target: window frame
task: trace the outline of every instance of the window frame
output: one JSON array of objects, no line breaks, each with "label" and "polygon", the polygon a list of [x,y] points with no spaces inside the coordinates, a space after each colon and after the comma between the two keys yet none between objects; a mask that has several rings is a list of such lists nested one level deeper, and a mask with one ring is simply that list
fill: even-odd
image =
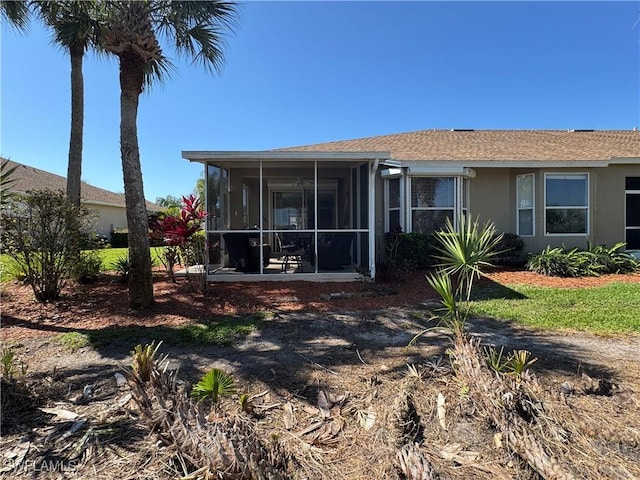
[{"label": "window frame", "polygon": [[[590,234],[591,223],[590,218],[591,207],[590,176],[589,172],[544,172],[544,199],[543,201],[544,215],[543,223],[544,227],[544,237],[562,237],[589,236]],[[563,176],[584,176],[586,183],[586,205],[582,206],[555,206],[551,207],[547,206],[547,202],[548,198],[547,193],[547,179],[554,177],[561,177]],[[549,233],[547,226],[547,214],[548,210],[586,210],[585,221],[585,232],[555,233]]]},{"label": "window frame", "polygon": [[[414,216],[414,211],[451,211],[454,228],[458,229],[458,212],[465,214],[467,209],[461,205],[463,194],[462,189],[465,188],[463,181],[461,185],[462,176],[456,175],[437,174],[427,175],[422,175],[411,175],[407,177],[408,179],[406,196],[407,214],[407,231],[413,232]],[[453,205],[450,207],[414,207],[412,199],[413,179],[427,178],[438,179],[444,178],[453,180]]]},{"label": "window frame", "polygon": [[[404,185],[403,176],[399,174],[387,176],[384,180],[384,213],[385,211],[384,219],[384,231],[389,232],[391,227],[390,220],[390,212],[394,211],[398,212],[400,227],[405,232],[405,225],[403,211]],[[398,180],[399,184],[399,190],[398,207],[391,207],[390,196],[390,182],[393,180]]]},{"label": "window frame", "polygon": [[[518,236],[525,237],[535,237],[536,233],[536,193],[535,186],[536,182],[535,173],[528,173],[516,175],[516,232]],[[522,177],[531,177],[531,188],[532,192],[531,207],[524,208],[520,207],[519,202],[520,198],[518,188],[519,184],[518,179]],[[524,210],[532,210],[531,233],[526,235],[520,232],[520,212]]]},{"label": "window frame", "polygon": [[[627,189],[627,183],[628,179],[635,178],[640,178],[640,177],[633,175],[630,176],[625,176],[624,215],[624,240],[626,244],[625,249],[629,248],[627,240],[628,238],[628,232],[631,230],[640,230],[640,226],[630,225],[628,223],[628,199],[629,195],[640,195],[640,189]],[[634,250],[633,246],[631,249]]]}]

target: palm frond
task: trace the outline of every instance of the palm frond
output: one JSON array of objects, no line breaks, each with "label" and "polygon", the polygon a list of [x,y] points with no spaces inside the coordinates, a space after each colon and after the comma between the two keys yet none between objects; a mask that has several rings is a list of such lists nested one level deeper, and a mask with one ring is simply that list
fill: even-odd
[{"label": "palm frond", "polygon": [[469,301],[473,281],[481,276],[484,269],[492,266],[489,260],[498,253],[497,247],[503,235],[496,235],[493,223],[487,222],[481,226],[478,219],[473,220],[463,216],[458,221],[458,229],[456,229],[450,219],[446,219],[445,228],[441,231],[436,233],[436,237],[439,243],[436,248],[440,254],[435,257],[442,262],[438,266],[441,270],[449,275],[453,275],[459,278],[459,289],[464,292],[465,297]]},{"label": "palm frond", "polygon": [[220,369],[214,368],[206,373],[199,382],[194,385],[190,395],[198,401],[209,399],[214,405],[218,403],[220,396],[226,396],[233,395],[236,391],[235,383],[232,377],[228,374]]},{"label": "palm frond", "polygon": [[40,1],[34,3],[38,15],[52,31],[52,42],[65,50],[80,49],[85,51],[91,46],[99,46],[99,37],[100,27],[99,23],[100,5],[97,1],[86,0],[81,2],[75,1],[60,2]]},{"label": "palm frond", "polygon": [[29,4],[23,0],[2,0],[0,3],[0,19],[3,23],[7,22],[18,31],[25,31],[28,25],[30,15]]},{"label": "palm frond", "polygon": [[4,203],[10,196],[9,192],[13,183],[18,179],[14,177],[14,173],[18,166],[19,165],[15,165],[10,167],[8,159],[2,159],[0,166],[0,204]]},{"label": "palm frond", "polygon": [[237,19],[236,4],[232,2],[212,0],[204,1],[167,2],[166,8],[157,8],[153,14],[155,21],[153,22],[161,36],[172,43],[178,55],[188,57],[208,70],[219,70],[223,65],[225,41],[223,37],[224,31],[233,31]]}]

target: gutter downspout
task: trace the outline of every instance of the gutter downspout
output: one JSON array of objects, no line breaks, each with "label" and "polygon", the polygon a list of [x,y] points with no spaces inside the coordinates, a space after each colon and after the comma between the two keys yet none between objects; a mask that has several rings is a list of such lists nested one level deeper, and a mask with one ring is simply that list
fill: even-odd
[{"label": "gutter downspout", "polygon": [[375,211],[376,207],[375,202],[375,176],[379,166],[380,160],[376,158],[370,168],[369,175],[369,203],[368,207],[369,231],[369,270],[371,279],[375,279],[376,270],[375,265]]}]

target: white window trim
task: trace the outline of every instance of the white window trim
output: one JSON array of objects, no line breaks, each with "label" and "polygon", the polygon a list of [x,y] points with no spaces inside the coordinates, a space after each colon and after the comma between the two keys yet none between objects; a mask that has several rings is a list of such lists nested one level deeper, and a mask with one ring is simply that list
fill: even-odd
[{"label": "white window trim", "polygon": [[[590,219],[591,210],[590,193],[590,176],[589,172],[544,172],[544,203],[543,201],[544,214],[543,222],[544,228],[544,237],[565,237],[590,236],[590,228],[591,224]],[[587,184],[587,204],[585,207],[567,206],[558,206],[550,207],[550,209],[582,209],[586,208],[586,232],[574,233],[551,233],[547,232],[546,218],[547,206],[547,178],[551,176],[561,176],[564,175],[570,175],[574,176],[581,175],[585,175]]]},{"label": "white window trim", "polygon": [[[406,223],[407,227],[406,232],[413,232],[413,211],[446,210],[451,210],[453,214],[453,220],[454,228],[457,229],[458,218],[459,214],[463,212],[464,208],[461,199],[461,188],[465,188],[460,184],[463,184],[462,180],[463,176],[457,175],[442,175],[438,174],[422,175],[414,175],[416,174],[407,176],[406,197]],[[413,207],[412,202],[412,184],[411,180],[415,178],[452,178],[454,181],[454,204],[450,207]]]},{"label": "white window trim", "polygon": [[[640,190],[628,189],[625,188],[624,209],[624,239],[626,242],[627,234],[628,230],[640,230],[640,226],[631,226],[627,225],[627,195],[633,195],[640,194]],[[625,176],[625,182],[627,177],[636,177],[633,175],[629,176]],[[627,246],[624,247],[627,248]]]},{"label": "white window trim", "polygon": [[242,209],[243,223],[245,228],[253,228],[248,223],[250,215],[250,189],[246,184],[242,184]]},{"label": "white window trim", "polygon": [[[526,174],[516,175],[516,204],[519,198],[518,191],[518,178],[521,177],[532,176],[532,208],[520,208],[519,204],[516,207],[516,229],[517,235],[524,237],[535,237],[536,233],[536,204],[535,173],[528,173]],[[520,210],[532,210],[532,235],[525,235],[520,232]],[[545,206],[546,209],[546,203]]]},{"label": "white window trim", "polygon": [[[405,230],[405,219],[403,214],[404,206],[404,185],[405,183],[403,177],[399,175],[392,176],[385,177],[384,186],[384,232],[390,232],[390,211],[399,211],[399,216],[400,226],[404,232]],[[389,191],[389,181],[396,178],[399,178],[399,206],[391,208],[390,206]]]}]

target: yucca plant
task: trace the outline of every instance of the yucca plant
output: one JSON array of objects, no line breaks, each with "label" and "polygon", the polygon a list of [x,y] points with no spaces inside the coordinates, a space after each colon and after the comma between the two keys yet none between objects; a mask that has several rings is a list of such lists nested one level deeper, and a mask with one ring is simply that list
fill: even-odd
[{"label": "yucca plant", "polygon": [[112,267],[120,276],[121,281],[124,283],[128,281],[131,264],[128,255],[122,255],[112,262]]},{"label": "yucca plant", "polygon": [[504,347],[502,347],[498,350],[495,346],[489,346],[483,348],[484,357],[489,367],[496,372],[500,373],[503,372],[508,365],[509,361],[509,358],[503,358]]},{"label": "yucca plant", "polygon": [[135,378],[139,379],[143,383],[147,382],[150,380],[153,369],[156,364],[158,351],[162,343],[162,340],[156,345],[154,340],[151,343],[143,346],[139,344],[135,346],[133,351],[131,352],[133,357],[132,363],[132,367]]},{"label": "yucca plant", "polygon": [[435,236],[439,244],[436,248],[439,254],[434,257],[441,262],[437,266],[442,273],[457,278],[456,296],[467,301],[470,299],[473,282],[481,276],[484,269],[492,266],[489,260],[498,254],[497,247],[502,239],[502,235],[496,235],[493,222],[487,222],[481,226],[478,219],[474,220],[462,215],[458,221],[458,228],[456,229],[450,219],[446,219],[445,228],[441,231],[436,233]]},{"label": "yucca plant", "polygon": [[191,392],[191,396],[199,402],[205,400],[210,400],[214,406],[219,402],[220,397],[233,395],[236,391],[235,383],[232,377],[221,369],[214,368],[208,371],[199,382],[194,385]]},{"label": "yucca plant", "polygon": [[[440,261],[437,271],[426,276],[427,281],[440,297],[443,309],[440,319],[443,326],[453,331],[455,336],[462,335],[470,307],[469,302],[474,281],[482,275],[484,269],[491,266],[490,259],[499,253],[496,247],[502,239],[502,235],[496,235],[494,226],[490,221],[481,226],[478,220],[473,221],[462,216],[457,223],[460,229],[456,230],[452,222],[447,217],[444,230],[436,233],[435,237],[440,244],[435,247],[440,254],[435,257]],[[430,329],[426,329],[414,336],[409,345],[413,345],[417,339]],[[457,278],[457,287],[453,286],[451,277]],[[465,307],[460,306],[465,301]]]},{"label": "yucca plant", "polygon": [[520,378],[525,371],[534,363],[537,361],[537,358],[531,356],[531,352],[524,350],[514,350],[508,358],[506,365],[506,369],[508,373]]}]

